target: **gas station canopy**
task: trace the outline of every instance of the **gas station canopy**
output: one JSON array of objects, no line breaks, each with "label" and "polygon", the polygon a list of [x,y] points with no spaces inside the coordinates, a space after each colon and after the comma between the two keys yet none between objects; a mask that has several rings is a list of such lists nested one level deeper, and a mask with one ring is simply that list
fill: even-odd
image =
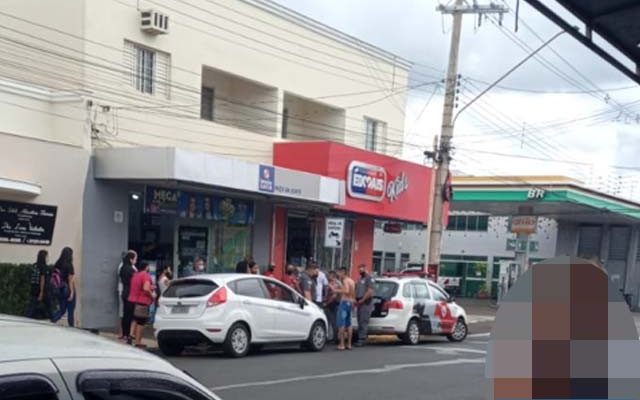
[{"label": "gas station canopy", "polygon": [[451,211],[466,211],[481,212],[496,216],[510,216],[519,214],[519,209],[524,206],[530,207],[531,215],[542,216],[560,221],[571,221],[586,224],[640,224],[640,204],[581,187],[576,181],[561,177],[458,177],[453,180],[454,193]]},{"label": "gas station canopy", "polygon": [[[638,72],[640,64],[640,49],[638,45],[640,41],[640,1],[636,0],[555,0],[559,4],[581,21],[585,25],[584,33],[575,29],[572,23],[568,21],[546,5],[540,0],[526,0],[529,4],[608,62],[613,66],[638,83],[640,83],[640,76]],[[635,70],[628,67],[625,63],[597,44],[593,40],[592,33],[596,33],[635,65]]]}]

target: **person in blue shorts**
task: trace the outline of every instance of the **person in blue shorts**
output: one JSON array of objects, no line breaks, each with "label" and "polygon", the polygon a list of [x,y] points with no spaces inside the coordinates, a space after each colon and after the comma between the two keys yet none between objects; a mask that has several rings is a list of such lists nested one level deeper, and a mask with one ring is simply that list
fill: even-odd
[{"label": "person in blue shorts", "polygon": [[[353,330],[351,322],[352,316],[352,309],[355,302],[355,282],[348,276],[346,268],[343,267],[338,270],[338,276],[342,284],[341,288],[337,289],[337,293],[342,295],[337,312],[336,324],[338,328],[339,343],[338,350],[352,349],[352,338]],[[345,344],[345,336],[346,338],[346,347]]]}]

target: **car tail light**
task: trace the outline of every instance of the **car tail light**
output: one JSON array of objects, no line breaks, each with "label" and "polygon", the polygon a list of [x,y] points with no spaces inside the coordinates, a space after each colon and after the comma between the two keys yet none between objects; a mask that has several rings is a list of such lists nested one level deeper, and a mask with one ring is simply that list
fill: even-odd
[{"label": "car tail light", "polygon": [[222,304],[226,303],[227,299],[227,290],[225,287],[221,287],[212,294],[209,298],[207,302],[207,307],[213,307]]},{"label": "car tail light", "polygon": [[403,305],[402,301],[398,300],[390,300],[392,301],[388,301],[385,303],[383,308],[388,311],[388,310],[393,309],[403,310]]}]

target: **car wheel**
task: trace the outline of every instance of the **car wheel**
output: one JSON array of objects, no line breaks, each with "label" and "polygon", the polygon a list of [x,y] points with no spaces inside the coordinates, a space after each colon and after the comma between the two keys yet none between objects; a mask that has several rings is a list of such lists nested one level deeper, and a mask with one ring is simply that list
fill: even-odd
[{"label": "car wheel", "polygon": [[174,341],[158,340],[158,346],[161,352],[166,356],[178,356],[182,353],[184,349],[184,345]]},{"label": "car wheel", "polygon": [[326,344],[327,340],[327,331],[325,326],[321,321],[316,321],[311,328],[309,336],[303,347],[311,351],[318,352],[323,350]]},{"label": "car wheel", "polygon": [[420,331],[418,323],[416,319],[411,319],[407,325],[407,329],[405,333],[401,335],[401,339],[404,344],[411,345],[417,345],[420,340]]},{"label": "car wheel", "polygon": [[454,327],[453,332],[447,335],[448,340],[454,342],[459,342],[463,341],[466,337],[468,333],[468,328],[463,318],[459,318],[456,323]]},{"label": "car wheel", "polygon": [[250,349],[250,336],[247,326],[241,323],[235,323],[229,330],[223,345],[223,349],[226,354],[231,357],[238,358],[246,356]]}]

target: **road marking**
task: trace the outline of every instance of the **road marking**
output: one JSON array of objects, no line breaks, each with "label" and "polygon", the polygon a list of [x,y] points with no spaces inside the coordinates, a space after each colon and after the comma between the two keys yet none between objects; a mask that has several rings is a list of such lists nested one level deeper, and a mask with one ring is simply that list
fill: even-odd
[{"label": "road marking", "polygon": [[438,353],[443,354],[469,353],[478,354],[484,354],[488,353],[484,350],[480,350],[468,348],[460,347],[438,346],[402,346],[403,348],[412,349],[432,350]]},{"label": "road marking", "polygon": [[469,340],[465,341],[465,344],[484,345],[486,345],[490,342],[486,341],[482,341]]},{"label": "road marking", "polygon": [[471,334],[467,335],[468,338],[473,338],[486,337],[490,337],[491,333],[489,332],[485,333],[483,333]]},{"label": "road marking", "polygon": [[386,365],[382,368],[378,368],[358,370],[350,370],[324,374],[319,375],[303,376],[274,380],[252,382],[215,387],[211,387],[210,390],[215,391],[221,391],[233,389],[262,386],[278,385],[288,383],[323,379],[327,379],[354,375],[373,374],[377,374],[396,371],[411,368],[418,368],[444,366],[463,364],[485,364],[485,358],[469,359],[462,359],[446,360],[433,362],[419,363]]},{"label": "road marking", "polygon": [[467,318],[467,322],[468,324],[472,324],[484,322],[490,322],[495,320],[495,316],[475,315],[468,315]]}]

